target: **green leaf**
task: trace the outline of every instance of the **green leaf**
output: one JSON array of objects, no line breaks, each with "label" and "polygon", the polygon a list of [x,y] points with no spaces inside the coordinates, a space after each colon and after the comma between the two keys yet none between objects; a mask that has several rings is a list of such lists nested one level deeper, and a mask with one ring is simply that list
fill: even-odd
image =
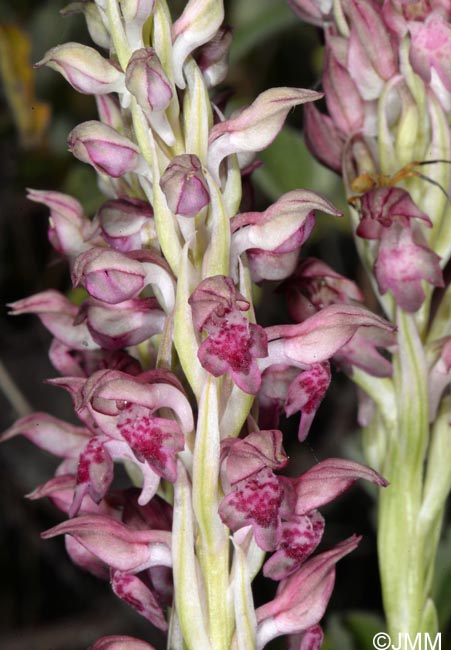
[{"label": "green leaf", "polygon": [[268,41],[271,37],[293,25],[297,25],[299,21],[285,3],[276,2],[276,0],[260,0],[256,2],[242,2],[242,0],[235,0],[231,10],[231,16],[229,22],[235,26],[233,41],[230,54],[230,62],[232,66],[243,58],[257,45]]},{"label": "green leaf", "polygon": [[345,623],[346,627],[352,634],[355,645],[357,650],[366,650],[373,647],[373,639],[376,634],[385,631],[385,621],[378,615],[373,613],[356,611],[348,614],[345,617]]}]

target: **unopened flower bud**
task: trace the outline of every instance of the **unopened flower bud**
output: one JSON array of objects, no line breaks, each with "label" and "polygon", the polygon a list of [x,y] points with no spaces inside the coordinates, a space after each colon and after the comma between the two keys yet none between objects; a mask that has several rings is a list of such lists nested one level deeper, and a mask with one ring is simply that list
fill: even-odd
[{"label": "unopened flower bud", "polygon": [[74,89],[81,93],[99,95],[123,90],[123,73],[112,63],[103,57],[93,48],[76,43],[69,42],[55,47],[49,50],[41,61],[34,65],[38,68],[45,65],[61,73]]},{"label": "unopened flower bud", "polygon": [[335,124],[329,116],[322,113],[316,108],[314,104],[306,104],[304,111],[304,134],[305,142],[310,152],[324,165],[336,172],[340,174],[341,168],[341,161],[344,144],[344,140]]},{"label": "unopened flower bud", "polygon": [[327,55],[323,79],[323,84],[326,95],[327,106],[330,114],[336,126],[345,134],[351,133],[357,131],[362,127],[364,118],[364,110],[363,103],[356,86],[348,71],[339,61],[330,50]]},{"label": "unopened flower bud", "polygon": [[222,26],[215,35],[201,50],[197,57],[197,61],[208,87],[212,87],[220,83],[225,79],[228,69],[228,59],[229,51],[232,40],[232,30],[228,27]]},{"label": "unopened flower bud", "polygon": [[184,154],[174,158],[170,165],[167,167],[160,181],[161,187],[165,195],[170,210],[175,214],[186,217],[193,217],[197,215],[201,209],[210,203],[210,197],[206,180],[202,171],[202,166],[198,157],[191,154]]},{"label": "unopened flower bud", "polygon": [[140,166],[141,160],[139,149],[132,141],[121,135],[112,128],[100,122],[92,120],[79,125],[72,130],[68,137],[68,147],[77,159],[92,165],[99,172],[116,178],[135,170]]},{"label": "unopened flower bud", "polygon": [[127,88],[135,97],[139,105],[146,111],[162,111],[166,109],[172,99],[173,93],[170,83],[164,71],[160,61],[154,49],[149,47],[147,48],[142,48],[134,52],[129,62],[126,70],[125,83]]}]

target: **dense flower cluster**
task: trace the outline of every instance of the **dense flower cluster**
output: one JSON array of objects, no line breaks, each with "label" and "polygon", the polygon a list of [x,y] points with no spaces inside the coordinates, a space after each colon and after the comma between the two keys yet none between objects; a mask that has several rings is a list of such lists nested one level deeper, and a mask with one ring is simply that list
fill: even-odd
[{"label": "dense flower cluster", "polygon": [[[222,26],[224,12],[221,0],[190,0],[174,23],[163,0],[97,0],[76,5],[84,14],[97,49],[72,42],[52,48],[39,63],[59,71],[78,92],[95,95],[100,118],[76,126],[67,137],[73,156],[92,166],[107,200],[90,219],[76,199],[57,192],[30,189],[29,197],[50,209],[49,238],[56,251],[68,259],[73,285],[82,289],[84,297],[79,305],[54,290],[45,291],[12,304],[13,314],[35,313],[54,337],[49,356],[61,377],[51,382],[69,392],[82,427],[70,425],[42,412],[23,418],[4,434],[3,440],[20,434],[62,459],[54,477],[34,491],[30,498],[49,497],[69,518],[42,536],[65,535],[67,551],[78,566],[110,582],[113,592],[168,635],[170,647],[197,650],[264,647],[273,637],[291,634],[301,648],[319,648],[323,638],[319,624],[333,588],[335,563],[358,545],[356,536],[312,556],[322,537],[325,522],[317,509],[335,498],[361,477],[383,487],[387,482],[376,472],[354,461],[324,460],[294,479],[279,474],[288,461],[278,428],[279,413],[302,413],[299,436],[303,441],[331,379],[329,360],[385,377],[391,374],[390,362],[376,350],[393,344],[393,325],[363,307],[360,291],[324,266],[307,261],[297,268],[300,249],[314,227],[316,209],[336,216],[340,213],[325,199],[307,190],[290,191],[263,212],[240,212],[241,170],[276,137],[290,108],[321,97],[314,91],[280,87],[263,92],[251,105],[226,118],[214,105],[207,92],[224,78],[230,30]],[[251,281],[284,280],[297,324],[263,328],[255,322]],[[275,599],[255,611],[250,585],[261,566],[265,575],[280,582]],[[147,643],[126,637],[106,637],[93,644],[93,650],[145,650]],[[115,490],[114,464],[124,463],[131,479],[130,489]],[[310,289],[297,295],[303,281]]]},{"label": "dense flower cluster", "polygon": [[[386,334],[364,331],[354,338],[334,356],[345,369],[350,360],[354,378],[367,395],[360,412],[360,422],[368,426],[363,438],[367,460],[391,481],[391,489],[380,494],[378,530],[382,588],[389,634],[437,633],[439,622],[430,591],[442,520],[451,485],[450,423],[450,372],[449,343],[451,334],[449,278],[443,271],[451,257],[450,205],[451,118],[451,2],[447,0],[288,0],[301,18],[322,28],[325,44],[322,84],[325,94],[326,113],[309,103],[305,111],[305,135],[308,146],[318,159],[342,176],[350,207],[357,249],[371,279],[377,297],[388,318],[398,326],[391,379],[389,361],[377,352]],[[347,281],[319,262],[302,262],[295,281],[286,283],[293,317],[300,322],[318,307],[339,300],[361,300]]]}]

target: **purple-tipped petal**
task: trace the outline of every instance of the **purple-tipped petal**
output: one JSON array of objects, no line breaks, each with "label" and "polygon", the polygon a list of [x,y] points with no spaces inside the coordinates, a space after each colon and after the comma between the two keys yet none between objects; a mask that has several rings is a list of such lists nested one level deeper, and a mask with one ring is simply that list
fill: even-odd
[{"label": "purple-tipped petal", "polygon": [[266,328],[269,342],[269,359],[263,361],[262,364],[271,365],[269,363],[295,365],[307,367],[312,364],[319,363],[329,359],[345,345],[360,328],[375,327],[387,331],[393,331],[394,327],[382,318],[359,306],[353,305],[336,304],[328,306],[299,324],[295,325],[283,325]]},{"label": "purple-tipped petal", "polygon": [[256,650],[262,650],[270,640],[281,635],[302,633],[317,625],[323,616],[333,589],[335,578],[335,566],[338,561],[357,547],[360,540],[358,536],[353,536],[329,550],[307,560],[296,573],[280,583],[276,596],[272,601],[256,609],[258,624]]},{"label": "purple-tipped petal", "polygon": [[42,60],[34,65],[38,68],[45,65],[61,73],[74,89],[81,93],[96,95],[124,91],[124,75],[118,67],[99,54],[94,48],[74,42],[69,42],[62,45],[58,45],[47,52]]},{"label": "purple-tipped petal", "polygon": [[270,145],[280,131],[288,113],[294,106],[319,99],[322,95],[314,91],[294,88],[281,87],[268,90],[259,95],[250,106],[241,111],[239,115],[231,118],[214,126],[210,133],[209,141],[208,166],[213,176],[218,179],[220,162],[229,155],[241,152],[258,152]]},{"label": "purple-tipped petal", "polygon": [[11,427],[2,434],[1,441],[3,442],[17,435],[22,434],[40,448],[62,458],[77,458],[79,454],[91,436],[90,432],[86,428],[74,426],[48,414],[42,413],[34,413],[20,419]]},{"label": "purple-tipped petal", "polygon": [[382,476],[369,467],[353,461],[335,458],[331,458],[317,464],[296,479],[280,477],[280,481],[289,492],[294,489],[296,497],[295,515],[305,515],[331,501],[351,487],[359,479],[365,479],[381,487],[385,487],[389,484]]},{"label": "purple-tipped petal", "polygon": [[66,521],[40,534],[43,539],[48,539],[61,534],[71,535],[87,549],[102,561],[114,569],[127,572],[133,571],[137,572],[155,565],[171,566],[170,533],[162,531],[134,531],[112,517],[105,515],[85,515]]}]

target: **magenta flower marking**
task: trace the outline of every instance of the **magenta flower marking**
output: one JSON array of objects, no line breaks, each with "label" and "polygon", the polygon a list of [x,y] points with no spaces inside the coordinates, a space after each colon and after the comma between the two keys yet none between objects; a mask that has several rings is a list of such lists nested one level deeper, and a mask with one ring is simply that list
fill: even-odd
[{"label": "magenta flower marking", "polygon": [[146,618],[158,628],[164,631],[168,628],[164,613],[152,591],[145,585],[141,579],[136,576],[118,571],[112,571],[111,584],[114,593],[120,598],[135,609],[137,612]]},{"label": "magenta flower marking", "polygon": [[269,468],[273,470],[280,469],[286,466],[288,459],[282,445],[282,432],[277,430],[261,430],[251,433],[243,439],[225,439],[221,444],[221,478],[225,491],[228,492],[236,484],[265,468]]},{"label": "magenta flower marking", "polygon": [[330,367],[328,362],[322,362],[324,363],[311,365],[311,368],[299,374],[292,382],[288,388],[285,410],[287,416],[291,416],[296,412],[301,411],[302,413],[298,433],[299,440],[302,441],[307,437],[311,424],[329,386],[331,378]]},{"label": "magenta flower marking", "polygon": [[274,550],[279,542],[281,534],[281,524],[279,511],[282,502],[283,494],[278,479],[271,470],[265,468],[246,479],[235,484],[233,491],[222,500],[219,510],[219,514],[224,523],[234,531],[248,525],[252,525],[256,542],[262,549],[267,551]]},{"label": "magenta flower marking", "polygon": [[269,560],[265,563],[263,571],[264,575],[275,580],[281,580],[287,577],[297,570],[302,563],[316,548],[321,540],[323,534],[325,523],[323,518],[318,511],[314,511],[308,515],[297,517],[282,523],[282,533],[281,540],[276,551]]},{"label": "magenta flower marking", "polygon": [[99,438],[95,437],[90,440],[79,457],[76,480],[77,483],[74,494],[74,500],[69,512],[69,516],[73,516],[77,513],[83,498],[86,493],[90,495],[94,502],[99,503],[106,494],[110,486],[113,479],[113,461],[110,455]]},{"label": "magenta flower marking", "polygon": [[129,405],[121,413],[117,420],[117,428],[133,450],[139,461],[147,461],[154,471],[167,480],[174,482],[176,478],[176,452],[184,449],[184,437],[179,425],[174,421],[152,416],[149,409],[136,405]]},{"label": "magenta flower marking", "polygon": [[408,193],[403,189],[396,187],[379,187],[365,193],[360,200],[360,222],[355,234],[367,239],[381,239],[384,232],[396,223],[400,224],[404,227],[409,228],[411,219],[419,219],[428,227],[432,226],[432,222],[427,215],[420,211]]},{"label": "magenta flower marking", "polygon": [[263,328],[248,321],[240,312],[249,310],[249,303],[236,291],[232,280],[223,276],[216,276],[202,281],[189,300],[193,313],[193,319],[198,331],[204,329],[208,334],[207,339],[201,343],[198,352],[199,361],[210,373],[217,377],[229,372],[236,385],[245,392],[253,394],[257,392],[261,382],[260,372],[255,359],[267,356],[267,338]]}]

